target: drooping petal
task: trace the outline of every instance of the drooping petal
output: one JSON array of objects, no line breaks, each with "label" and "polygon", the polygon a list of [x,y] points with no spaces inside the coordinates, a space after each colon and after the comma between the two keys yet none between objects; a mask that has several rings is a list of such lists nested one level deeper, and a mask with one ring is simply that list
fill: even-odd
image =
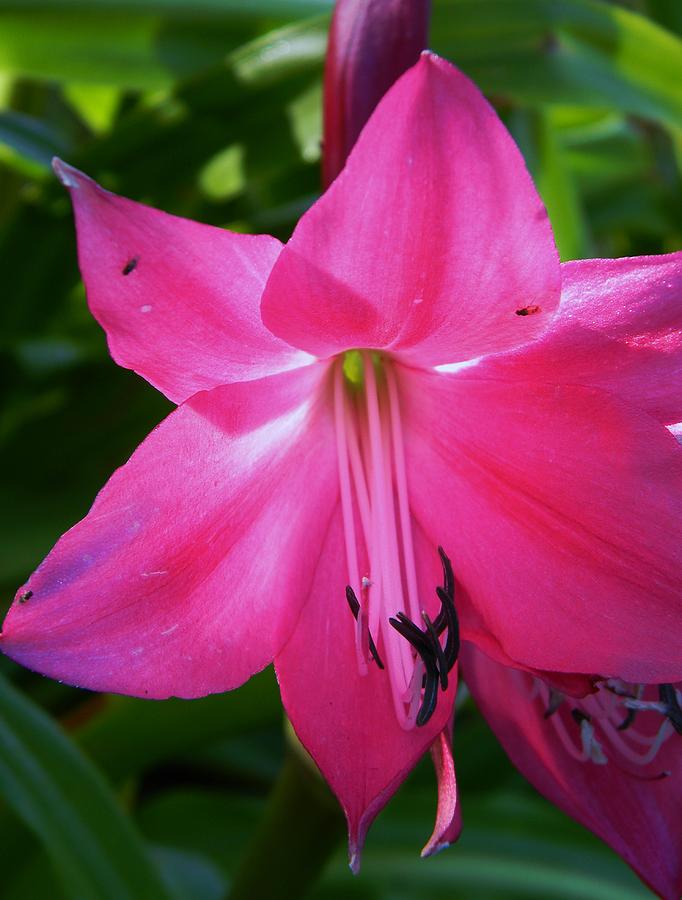
[{"label": "drooping petal", "polygon": [[[448,691],[440,694],[435,713],[425,726],[406,731],[399,726],[393,704],[388,673],[370,663],[367,675],[359,675],[355,642],[355,626],[345,600],[346,571],[343,550],[343,527],[340,508],[329,524],[309,595],[291,638],[274,660],[285,709],[298,737],[313,758],[343,807],[349,827],[349,856],[351,868],[358,872],[361,851],[369,826],[420,758],[434,742],[451,717],[457,678],[451,678]],[[435,617],[435,587],[442,577],[435,547],[426,547],[418,533],[416,537],[420,581],[424,586],[424,605]],[[379,653],[387,656],[379,639]]]},{"label": "drooping petal", "polygon": [[[603,748],[609,763],[598,765],[589,760],[579,761],[569,754],[551,720],[543,715],[544,711],[537,698],[533,699],[533,678],[526,674],[497,664],[470,645],[465,645],[462,652],[464,677],[479,707],[514,764],[537,789],[560,808],[598,835],[626,860],[643,880],[665,900],[677,900],[682,892],[682,821],[679,813],[682,802],[682,767],[679,736],[673,734],[651,765],[641,773],[629,772],[618,763],[616,752],[606,742]],[[670,772],[669,776],[658,779],[655,773]]]},{"label": "drooping petal", "polygon": [[547,332],[531,345],[503,356],[482,361],[477,368],[478,377],[492,377],[509,380],[540,381],[589,385],[604,389],[641,408],[666,424],[676,423],[682,416],[682,251],[664,256],[571,262],[562,265],[562,297],[560,307]]},{"label": "drooping petal", "polygon": [[387,348],[420,365],[448,363],[518,346],[536,337],[559,300],[560,269],[547,216],[514,143],[493,110],[472,83],[446,61],[426,53],[383,97],[359,138],[342,173],[319,201],[305,214],[275,264],[263,297],[262,310],[265,325],[289,343],[322,357],[354,347]]},{"label": "drooping petal", "polygon": [[442,374],[402,369],[401,384],[404,399],[410,493],[413,513],[427,534],[443,543],[461,586],[459,597],[463,636],[484,646],[486,631],[510,658],[525,666],[557,672],[580,672],[619,676],[631,681],[652,683],[679,680],[682,670],[678,636],[682,627],[682,450],[669,431],[650,417],[607,393],[579,386],[479,381],[469,372]]},{"label": "drooping petal", "polygon": [[45,674],[82,687],[150,697],[194,697],[234,688],[270,662],[293,626],[303,597],[307,596],[325,528],[338,494],[332,424],[322,395],[326,391],[325,367],[320,364],[260,380],[225,386],[195,395],[161,423],[101,491],[87,517],[65,534],[19,594],[4,624],[0,648],[16,661]]},{"label": "drooping petal", "polygon": [[458,839],[462,828],[461,805],[458,801],[457,787],[452,749],[452,722],[438,736],[430,748],[438,783],[438,801],[436,819],[433,832],[421,853],[422,858],[431,856],[448,847]]},{"label": "drooping petal", "polygon": [[282,244],[267,235],[241,235],[173,216],[108,192],[77,170],[56,159],[53,166],[63,184],[70,190],[77,223],[79,260],[91,311],[107,333],[110,351],[116,362],[139,373],[172,400],[179,403],[196,392],[227,383],[258,378],[306,363],[306,356],[281,342],[262,325],[259,309],[262,290]]},{"label": "drooping petal", "polygon": [[340,0],[335,5],[330,31],[325,66],[324,93],[323,179],[325,186],[329,185],[341,170],[362,128],[383,95],[399,76],[417,62],[420,53],[428,44],[428,27],[431,0]]}]

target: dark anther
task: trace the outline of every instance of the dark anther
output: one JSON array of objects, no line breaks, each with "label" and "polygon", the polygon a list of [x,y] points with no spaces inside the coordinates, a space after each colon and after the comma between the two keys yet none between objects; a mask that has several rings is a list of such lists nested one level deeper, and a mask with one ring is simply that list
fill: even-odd
[{"label": "dark anther", "polygon": [[[448,674],[454,666],[458,657],[460,646],[459,624],[454,603],[455,578],[451,564],[442,547],[437,547],[443,568],[443,587],[438,586],[436,590],[442,608],[433,622],[425,611],[421,613],[426,629],[421,629],[402,612],[389,619],[391,626],[409,642],[422,660],[426,671],[423,681],[424,694],[416,721],[417,726],[425,724],[433,714],[436,708],[438,685],[444,692],[448,687]],[[441,646],[439,636],[446,631],[445,647]]]},{"label": "dark anther", "polygon": [[445,617],[447,633],[446,642],[444,652],[448,672],[452,669],[456,662],[459,654],[460,644],[459,624],[453,600],[442,588],[437,587],[436,591],[442,605],[441,610]]},{"label": "dark anther", "polygon": [[132,273],[135,269],[139,261],[139,257],[133,257],[127,262],[122,270],[122,275],[126,276]]},{"label": "dark anther", "polygon": [[550,718],[559,708],[565,698],[563,694],[555,690],[550,688],[549,701],[548,706],[542,717],[546,720]]},{"label": "dark anther", "polygon": [[[352,614],[356,622],[360,611],[360,604],[352,588],[348,584],[346,587],[346,598]],[[369,642],[369,650],[372,657],[379,668],[383,670],[384,666],[373,639],[371,633],[368,634]]]},{"label": "dark anther", "polygon": [[571,708],[571,714],[576,724],[580,725],[584,722],[591,722],[591,717],[587,714],[577,708]]},{"label": "dark anther", "polygon": [[427,633],[421,630],[403,613],[398,613],[396,618],[389,618],[389,624],[412,645],[424,663],[425,673],[423,680],[424,694],[416,719],[416,724],[421,727],[429,721],[436,708],[439,679],[439,670],[433,647]]},{"label": "dark anther", "polygon": [[439,636],[446,628],[447,632],[446,644],[444,652],[448,671],[452,669],[458,657],[460,646],[459,624],[454,603],[455,579],[450,561],[443,549],[439,545],[438,550],[442,565],[444,582],[442,588],[436,587],[437,594],[441,603],[441,609],[433,624]]},{"label": "dark anther", "polygon": [[346,598],[352,614],[355,620],[357,621],[358,616],[360,609],[360,605],[358,600],[353,590],[350,585],[346,585]]},{"label": "dark anther", "polygon": [[33,590],[27,590],[18,597],[19,603],[24,603],[28,601],[33,595]]},{"label": "dark anther", "polygon": [[675,730],[678,734],[682,734],[682,709],[679,704],[676,691],[672,684],[666,683],[659,685],[659,699],[666,707],[666,715]]},{"label": "dark anther", "polygon": [[622,722],[617,726],[617,731],[624,731],[628,729],[633,723],[636,716],[637,710],[630,708]]},{"label": "dark anther", "polygon": [[436,709],[438,686],[439,685],[438,672],[427,670],[423,697],[421,705],[416,718],[416,724],[420,727],[426,724],[432,716]]},{"label": "dark anther", "polygon": [[443,576],[444,580],[443,589],[446,594],[454,599],[455,581],[451,562],[440,545],[438,551],[441,561],[443,569]]},{"label": "dark anther", "polygon": [[411,644],[424,661],[426,665],[435,665],[435,659],[431,645],[425,633],[421,630],[403,613],[399,612],[395,618],[389,618],[389,624]]},{"label": "dark anther", "polygon": [[447,690],[448,686],[448,673],[449,669],[444,651],[440,643],[439,638],[433,623],[426,612],[422,610],[422,617],[426,627],[426,632],[437,666],[440,680],[440,684],[443,691]]},{"label": "dark anther", "polygon": [[516,312],[516,316],[525,316],[532,315],[537,313],[541,310],[540,306],[536,305],[530,305],[525,307],[517,309]]}]

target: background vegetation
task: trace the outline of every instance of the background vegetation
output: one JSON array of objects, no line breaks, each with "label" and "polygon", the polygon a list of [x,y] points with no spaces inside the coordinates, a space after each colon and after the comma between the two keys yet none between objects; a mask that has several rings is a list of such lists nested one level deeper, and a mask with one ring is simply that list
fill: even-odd
[{"label": "background vegetation", "polygon": [[[273,232],[283,239],[319,191],[321,75],[330,1],[315,0],[0,0],[0,375],[3,395],[0,411],[0,584],[5,605],[63,530],[85,513],[97,489],[171,406],[145,382],[110,361],[102,332],[88,314],[78,272],[69,202],[48,168],[56,153],[115,191],[178,214],[239,230]],[[261,818],[283,759],[283,719],[273,675],[266,672],[236,694],[162,703],[88,694],[42,679],[2,659],[0,663],[0,890],[5,900],[33,898],[218,900],[224,897]],[[682,247],[680,168],[682,158],[682,3],[662,0],[435,0],[431,45],[470,74],[495,103],[520,144],[548,206],[563,258],[661,253]],[[341,841],[312,896],[319,898],[571,898],[629,900],[649,893],[607,848],[538,797],[512,769],[472,706],[465,702],[457,721],[456,750],[466,829],[458,846],[425,863],[417,855],[432,827],[436,784],[427,759],[369,834],[362,875],[351,878]],[[306,833],[305,810],[297,810],[278,840],[284,852]]]}]

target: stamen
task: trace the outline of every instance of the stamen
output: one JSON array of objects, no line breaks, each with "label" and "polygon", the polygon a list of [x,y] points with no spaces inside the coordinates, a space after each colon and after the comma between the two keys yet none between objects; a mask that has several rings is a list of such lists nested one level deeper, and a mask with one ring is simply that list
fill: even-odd
[{"label": "stamen", "polygon": [[[346,588],[346,598],[352,613],[357,622],[360,612],[360,603],[349,584]],[[369,651],[380,670],[384,670],[384,665],[380,657],[371,634],[368,627],[367,632]]]},{"label": "stamen", "polygon": [[634,723],[637,712],[635,709],[628,709],[626,716],[618,726],[617,724],[617,731],[626,731]]},{"label": "stamen", "polygon": [[[347,565],[351,587],[356,597],[360,590],[360,581],[354,515],[349,470],[343,386],[343,368],[337,365],[335,373],[334,388],[335,417],[340,490]],[[356,635],[356,647],[358,666],[361,675],[367,675],[367,657],[362,651],[362,617],[356,613],[357,628]]]},{"label": "stamen", "polygon": [[549,690],[549,702],[543,716],[544,719],[548,719],[559,709],[565,698],[563,694],[551,688]]},{"label": "stamen", "polygon": [[369,546],[369,540],[371,532],[371,518],[370,503],[359,445],[357,432],[354,421],[354,417],[349,409],[350,403],[349,398],[344,398],[345,403],[344,407],[347,425],[346,433],[348,441],[348,453],[350,460],[352,474],[358,502],[358,506],[366,544]]},{"label": "stamen", "polygon": [[659,695],[661,702],[666,705],[666,714],[668,719],[677,733],[682,735],[682,709],[679,703],[676,691],[672,684],[661,684],[659,687]]},{"label": "stamen", "polygon": [[424,688],[424,695],[422,700],[422,704],[417,715],[416,724],[420,727],[426,724],[432,716],[436,709],[438,688],[439,684],[438,671],[434,668],[430,670],[427,666],[426,673],[426,680]]},{"label": "stamen", "polygon": [[[359,673],[366,675],[372,660],[388,674],[397,720],[404,730],[428,723],[436,708],[439,688],[448,690],[450,669],[456,664],[459,648],[459,625],[454,605],[454,575],[449,561],[440,547],[444,586],[437,589],[441,607],[434,621],[422,607],[419,597],[398,381],[390,360],[368,351],[352,351],[336,364],[334,375],[334,398],[340,493],[347,572],[346,600],[356,623],[355,639]],[[360,565],[369,567],[362,573]]]},{"label": "stamen", "polygon": [[[648,766],[653,762],[663,745],[676,731],[674,720],[680,714],[679,724],[682,725],[682,710],[680,706],[680,696],[673,685],[657,685],[659,700],[646,699],[646,685],[628,686],[616,679],[611,679],[602,685],[597,693],[584,697],[569,711],[580,730],[580,751],[568,734],[560,712],[564,698],[539,679],[534,680],[545,707],[544,718],[550,721],[567,752],[576,760],[602,765],[610,762],[630,777],[648,781],[668,777],[666,771],[653,774],[632,772],[631,766],[641,767]],[[633,725],[639,711],[662,717],[662,721],[654,734],[644,733]],[[607,741],[613,752],[606,754],[601,738]],[[647,726],[655,720],[648,718],[643,724]],[[599,740],[596,729],[601,729]],[[633,744],[646,749],[637,749]]]},{"label": "stamen", "polygon": [[[445,649],[440,643],[438,630],[426,612],[422,611],[422,618],[426,627],[424,632],[402,612],[389,619],[391,626],[409,642],[420,656],[424,669],[424,696],[416,721],[417,725],[424,725],[434,713],[436,707],[438,683],[444,692],[448,686],[448,674],[455,664],[459,649],[459,627],[453,600],[440,586],[436,589],[443,608],[438,618],[443,617],[443,628],[447,628]],[[454,578],[450,562],[441,547],[439,549],[444,569],[444,584],[454,592]]]},{"label": "stamen", "polygon": [[460,648],[460,641],[459,622],[457,616],[453,597],[448,594],[441,588],[437,586],[436,591],[442,605],[441,612],[438,619],[442,613],[445,621],[446,636],[446,644],[444,652],[448,671],[452,669],[458,657]]},{"label": "stamen", "polygon": [[444,580],[443,591],[454,601],[454,596],[455,584],[454,575],[451,563],[442,546],[438,546],[438,553],[442,563]]},{"label": "stamen", "polygon": [[580,723],[580,732],[583,749],[593,763],[600,765],[604,765],[608,763],[608,759],[604,753],[601,745],[595,735],[594,727],[588,718],[584,718]]},{"label": "stamen", "polygon": [[402,435],[402,424],[395,375],[391,367],[387,367],[386,371],[396,476],[396,483],[400,515],[401,534],[403,545],[410,614],[414,620],[418,617],[419,610],[418,591],[416,569],[411,527],[404,450]]},{"label": "stamen", "polygon": [[[382,430],[375,373],[370,353],[364,352],[363,357],[365,368],[366,404],[373,486],[372,495],[373,538],[372,553],[372,576],[374,581],[374,569],[375,563],[381,574],[381,592],[378,601],[382,604],[383,617],[388,618],[395,611],[390,609],[390,597],[397,599],[402,596],[399,562],[392,554],[392,534],[394,530],[394,522],[389,521],[387,505],[388,498],[386,465],[382,448]],[[399,720],[403,720],[405,716],[401,698],[411,679],[413,664],[407,647],[399,642],[387,640],[388,669],[396,712]],[[374,588],[371,593],[376,597]]]},{"label": "stamen", "polygon": [[429,642],[435,657],[440,677],[440,681],[442,690],[446,691],[448,687],[448,668],[445,654],[441,646],[438,635],[427,613],[422,610],[422,618],[426,627],[426,633],[429,638]]}]

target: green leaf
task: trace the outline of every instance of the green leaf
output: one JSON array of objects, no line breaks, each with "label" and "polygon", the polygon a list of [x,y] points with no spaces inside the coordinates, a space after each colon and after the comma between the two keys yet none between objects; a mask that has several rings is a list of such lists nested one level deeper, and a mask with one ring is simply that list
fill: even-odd
[{"label": "green leaf", "polygon": [[602,107],[611,106],[623,112],[634,113],[673,127],[682,124],[682,40],[646,18],[615,5],[594,0],[495,0],[440,0],[434,7],[432,38],[434,48],[460,66],[488,93],[526,104],[557,103]]},{"label": "green leaf", "polygon": [[5,797],[18,816],[35,831],[45,845],[65,885],[67,896],[84,900],[168,900],[171,896],[154,868],[140,839],[117,805],[112,795],[93,766],[48,717],[13,688],[4,678],[0,678],[0,786]]},{"label": "green leaf", "polygon": [[22,10],[62,12],[71,11],[123,12],[128,16],[139,16],[151,13],[183,19],[198,19],[207,18],[229,20],[240,17],[276,16],[288,19],[329,11],[332,7],[334,0],[190,0],[106,0],[0,0],[0,10]]},{"label": "green leaf", "polygon": [[[294,12],[325,12],[329,4],[320,2],[292,3],[204,3],[190,18],[187,3],[62,3],[9,4],[0,0],[0,73],[30,77],[143,90],[170,88],[176,81],[216,64],[253,34],[260,15],[275,10],[278,17]],[[293,56],[298,48],[268,47],[267,42],[261,49],[265,63],[270,53]]]},{"label": "green leaf", "polygon": [[189,701],[174,699],[158,702],[118,696],[110,696],[106,710],[92,720],[79,732],[78,739],[81,746],[110,778],[118,780],[138,774],[153,765],[211,742],[265,727],[281,720],[281,703],[272,671],[267,670],[252,678],[237,691]]},{"label": "green leaf", "polygon": [[0,111],[0,144],[4,144],[21,156],[48,169],[53,155],[68,155],[71,151],[71,146],[67,138],[45,122],[37,118],[11,111]]},{"label": "green leaf", "polygon": [[591,255],[592,248],[580,200],[566,153],[557,130],[554,126],[549,112],[544,110],[530,111],[516,110],[510,119],[509,126],[523,153],[532,176],[545,205],[552,225],[555,240],[562,261],[587,257]]}]

